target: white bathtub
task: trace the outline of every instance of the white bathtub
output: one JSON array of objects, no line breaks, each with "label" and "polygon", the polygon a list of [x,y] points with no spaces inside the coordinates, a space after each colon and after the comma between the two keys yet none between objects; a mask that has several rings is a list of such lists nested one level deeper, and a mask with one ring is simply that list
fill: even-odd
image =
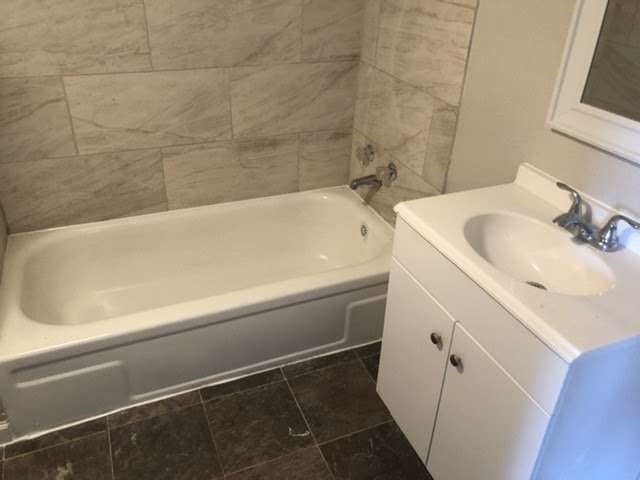
[{"label": "white bathtub", "polygon": [[8,243],[0,295],[0,397],[10,420],[0,435],[2,441],[169,394],[309,357],[377,340],[381,335],[392,234],[391,228],[346,187],[335,188],[122,219],[11,236]]}]

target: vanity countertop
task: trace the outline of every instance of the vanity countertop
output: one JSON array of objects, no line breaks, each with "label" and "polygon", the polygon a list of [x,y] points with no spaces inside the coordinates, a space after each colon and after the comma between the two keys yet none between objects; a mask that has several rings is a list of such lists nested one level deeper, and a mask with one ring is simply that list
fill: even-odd
[{"label": "vanity countertop", "polygon": [[[528,164],[523,164],[514,183],[405,202],[396,206],[396,211],[401,218],[497,301],[564,360],[569,362],[586,353],[640,336],[640,316],[637,297],[640,278],[639,233],[634,236],[621,229],[622,237],[627,244],[625,248],[617,252],[603,253],[586,244],[574,245],[570,234],[551,223],[554,218],[568,209],[570,201],[566,193],[555,187],[556,179]],[[541,232],[548,228],[556,229],[566,237],[568,248],[583,249],[575,251],[604,265],[612,275],[611,287],[595,294],[576,295],[546,291],[533,287],[495,267],[480,255],[467,239],[470,219],[489,215],[505,215],[539,223]],[[613,209],[588,196],[582,196],[592,208],[594,221],[598,224],[613,213]],[[520,248],[545,249],[545,242],[534,238]],[[504,239],[505,243],[518,241],[518,236],[505,232]],[[570,274],[565,281],[571,282]]]}]

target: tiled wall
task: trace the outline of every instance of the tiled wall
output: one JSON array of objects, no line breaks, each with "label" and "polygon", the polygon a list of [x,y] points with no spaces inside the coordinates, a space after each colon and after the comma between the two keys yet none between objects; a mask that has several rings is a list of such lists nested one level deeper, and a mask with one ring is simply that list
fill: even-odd
[{"label": "tiled wall", "polygon": [[7,244],[7,227],[5,221],[4,215],[2,210],[2,206],[0,204],[0,280],[2,276],[2,269],[4,260],[4,256]]},{"label": "tiled wall", "polygon": [[[393,220],[392,206],[400,201],[442,193],[444,189],[456,130],[458,111],[477,5],[477,0],[367,0],[362,54],[359,73],[353,148],[350,170],[350,177],[356,177],[374,172],[376,167],[394,161],[399,169],[398,181],[390,188],[383,188],[372,197],[371,203],[387,220]],[[377,161],[366,168],[361,163],[364,147],[371,143],[377,150]]]},{"label": "tiled wall", "polygon": [[346,183],[348,172],[365,0],[38,0],[5,0],[0,3],[0,199],[5,206],[9,227],[13,232],[280,193]]}]

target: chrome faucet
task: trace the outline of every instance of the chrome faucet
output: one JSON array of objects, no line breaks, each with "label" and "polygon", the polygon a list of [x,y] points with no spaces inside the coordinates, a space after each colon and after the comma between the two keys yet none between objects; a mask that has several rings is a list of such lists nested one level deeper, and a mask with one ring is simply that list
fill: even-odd
[{"label": "chrome faucet", "polygon": [[619,241],[618,230],[618,222],[624,222],[636,230],[640,230],[640,223],[630,218],[623,215],[617,214],[610,218],[608,222],[601,228],[599,228],[591,222],[588,215],[583,212],[584,203],[578,192],[564,183],[557,183],[558,187],[569,192],[572,197],[572,204],[568,212],[555,218],[553,222],[573,234],[576,240],[587,243],[597,249],[606,252],[614,252],[621,249],[622,246]]},{"label": "chrome faucet", "polygon": [[368,176],[358,177],[351,181],[350,186],[351,189],[356,190],[362,186],[373,186],[377,188],[381,187],[383,183],[381,179],[378,178],[378,175],[374,174]]},{"label": "chrome faucet", "polygon": [[397,177],[397,168],[394,163],[390,163],[385,167],[378,167],[375,174],[365,176],[353,179],[350,184],[350,189],[356,190],[362,186],[372,186],[378,189],[384,185],[389,186]]},{"label": "chrome faucet", "polygon": [[588,216],[582,212],[584,203],[579,193],[568,185],[561,182],[557,182],[557,187],[570,193],[572,198],[572,202],[571,206],[567,212],[556,217],[552,222],[566,229],[569,224],[573,225],[578,221],[590,222]]}]

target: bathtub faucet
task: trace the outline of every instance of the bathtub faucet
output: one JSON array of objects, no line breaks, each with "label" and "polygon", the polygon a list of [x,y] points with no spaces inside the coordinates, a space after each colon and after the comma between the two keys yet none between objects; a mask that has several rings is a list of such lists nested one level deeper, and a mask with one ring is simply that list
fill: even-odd
[{"label": "bathtub faucet", "polygon": [[353,180],[350,184],[350,189],[357,190],[361,186],[374,186],[379,189],[382,185],[382,180],[379,179],[377,175],[373,174],[375,175],[370,175],[357,178]]},{"label": "bathtub faucet", "polygon": [[385,167],[378,167],[375,174],[365,176],[353,179],[350,184],[350,189],[356,190],[362,186],[372,186],[378,189],[383,185],[390,186],[391,182],[397,178],[397,168],[394,163],[390,163]]}]

